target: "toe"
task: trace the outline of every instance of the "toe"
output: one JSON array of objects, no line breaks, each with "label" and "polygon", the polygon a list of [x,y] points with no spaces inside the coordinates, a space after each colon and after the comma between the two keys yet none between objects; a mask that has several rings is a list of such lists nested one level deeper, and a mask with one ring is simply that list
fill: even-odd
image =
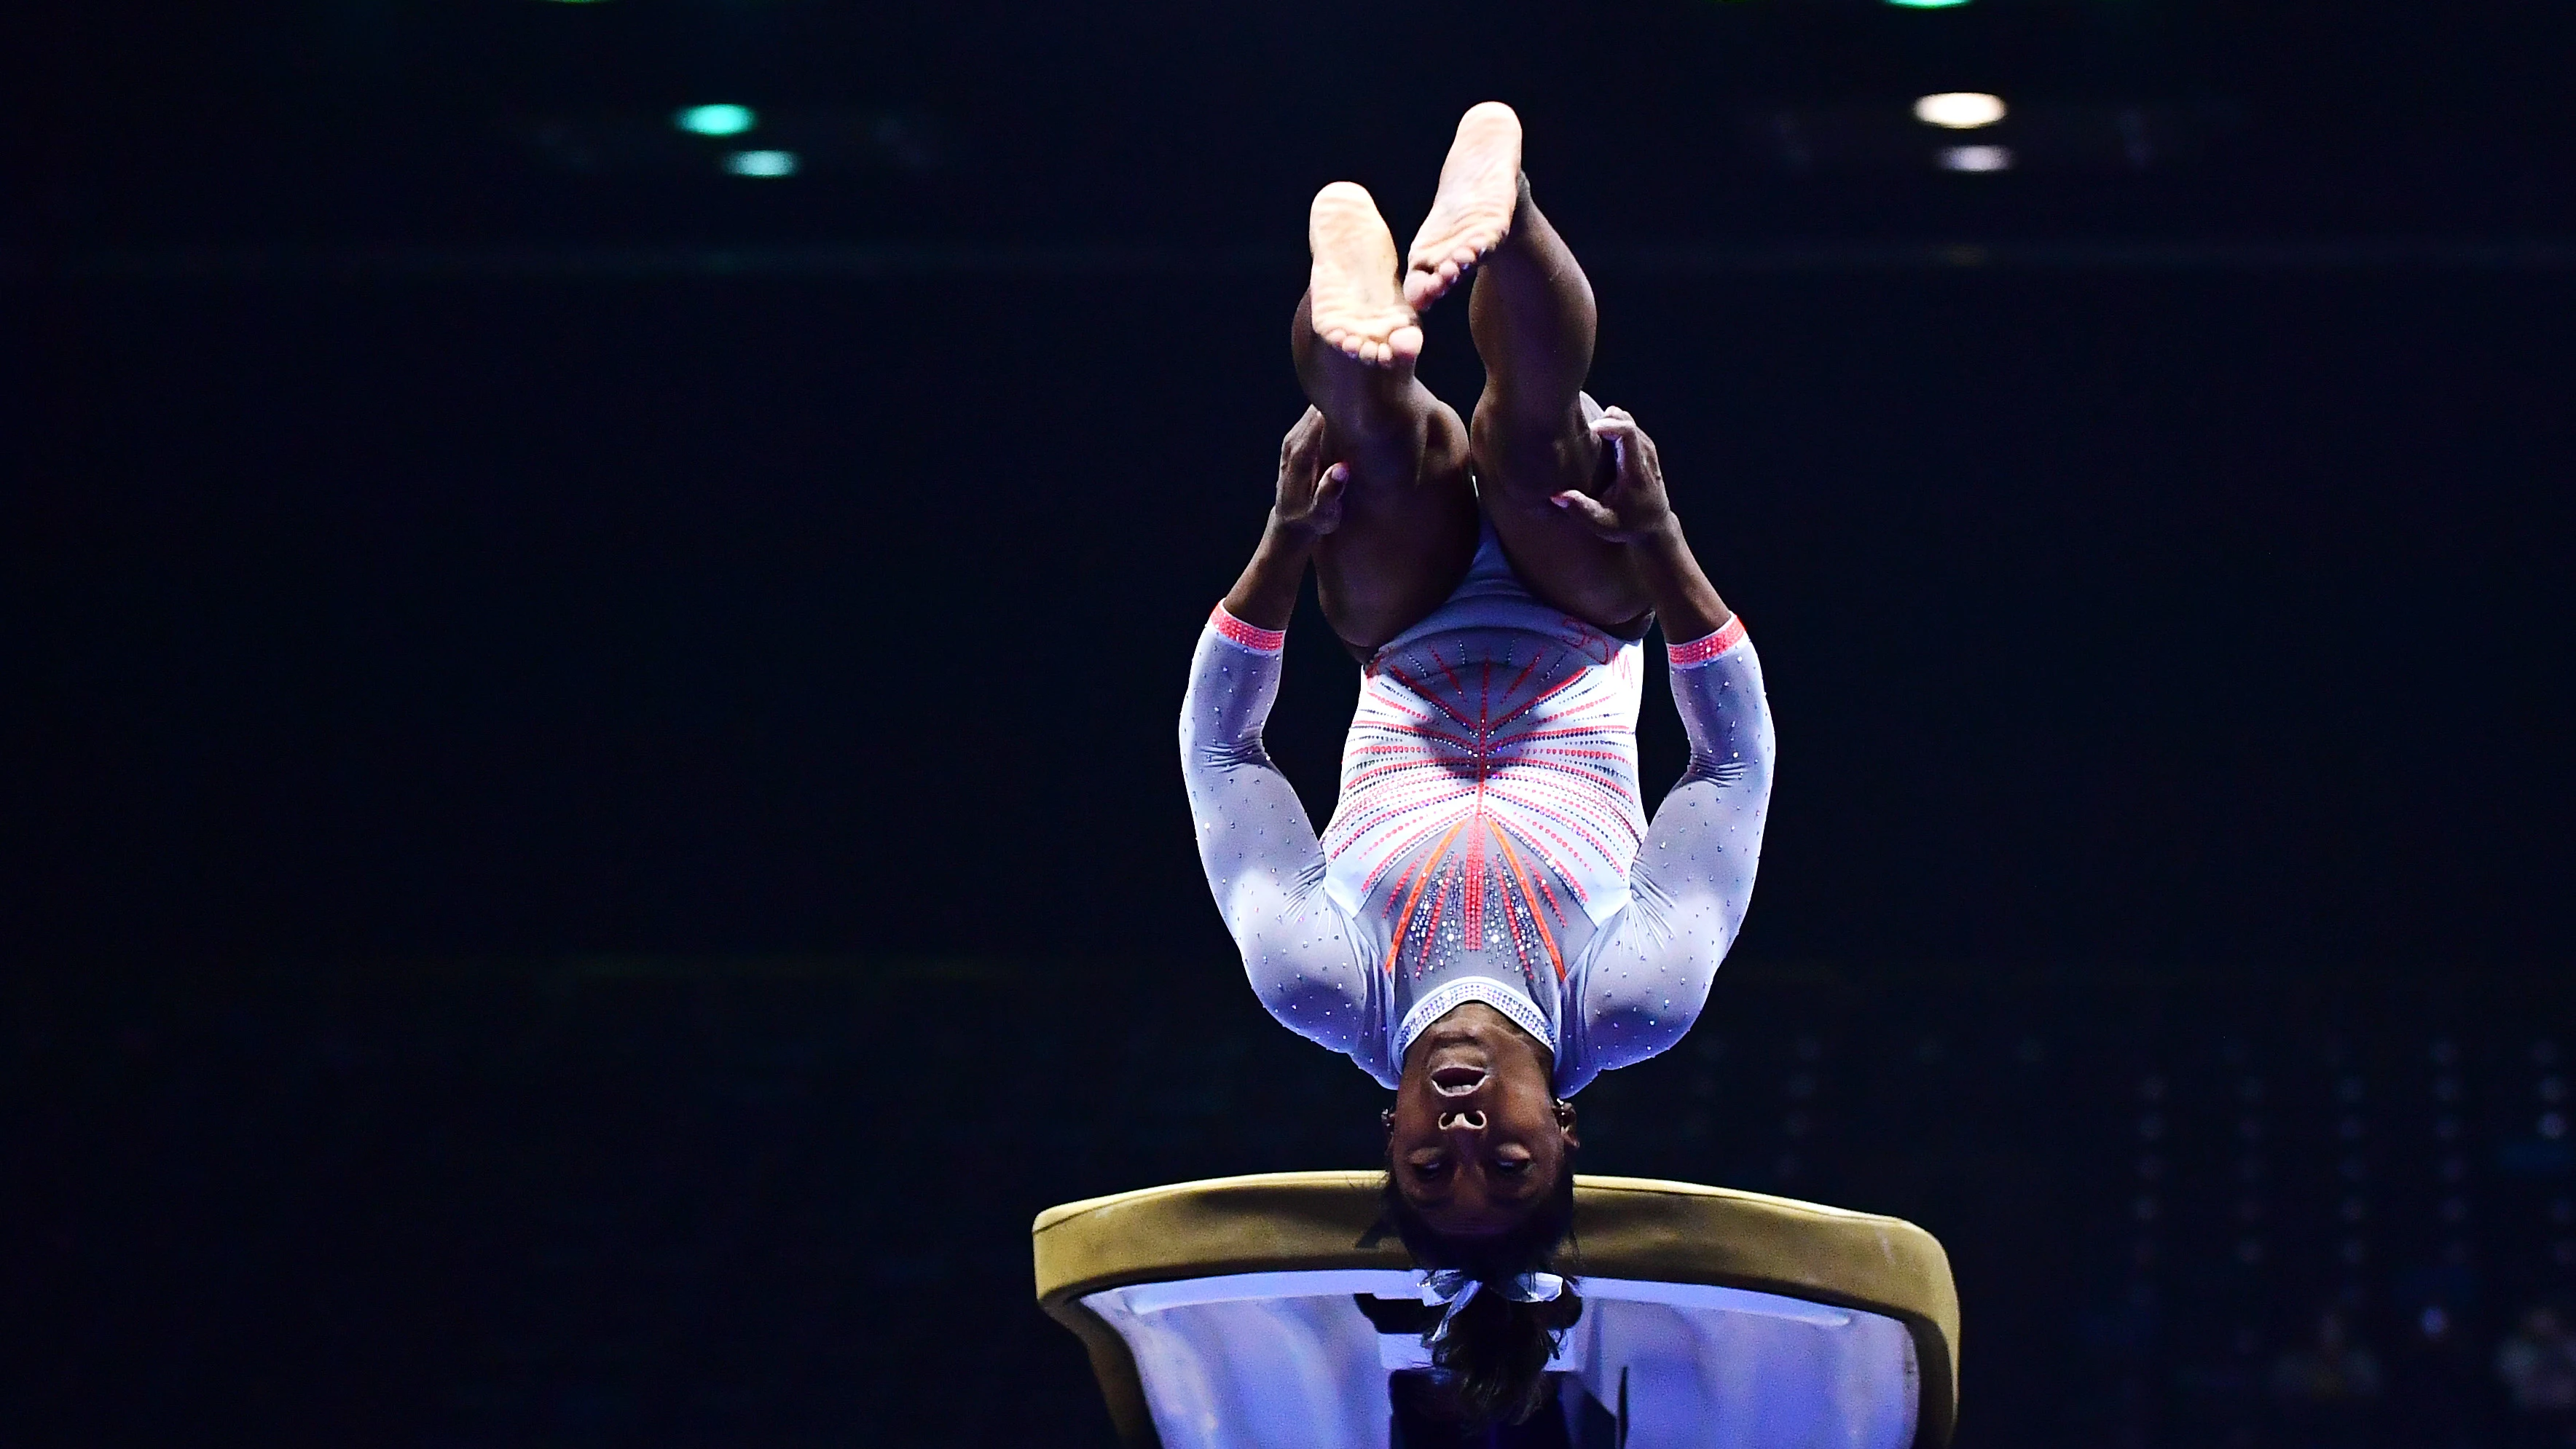
[{"label": "toe", "polygon": [[1389,344],[1394,357],[1410,360],[1420,354],[1424,340],[1422,330],[1416,326],[1407,325],[1398,328],[1389,336]]}]

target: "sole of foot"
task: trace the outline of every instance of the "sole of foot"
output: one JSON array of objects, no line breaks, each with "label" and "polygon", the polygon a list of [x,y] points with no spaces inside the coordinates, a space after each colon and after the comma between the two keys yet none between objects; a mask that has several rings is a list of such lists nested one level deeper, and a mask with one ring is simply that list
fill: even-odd
[{"label": "sole of foot", "polygon": [[1444,163],[1434,204],[1409,249],[1404,288],[1407,302],[1419,311],[1443,295],[1508,235],[1517,208],[1523,131],[1515,111],[1498,101],[1473,106],[1464,114]]},{"label": "sole of foot", "polygon": [[1398,285],[1395,246],[1390,232],[1367,190],[1352,182],[1334,182],[1317,193],[1310,210],[1309,237],[1312,260],[1309,290],[1310,320],[1317,336],[1349,357],[1380,367],[1408,363],[1420,353],[1423,339],[1414,310],[1405,301]]}]

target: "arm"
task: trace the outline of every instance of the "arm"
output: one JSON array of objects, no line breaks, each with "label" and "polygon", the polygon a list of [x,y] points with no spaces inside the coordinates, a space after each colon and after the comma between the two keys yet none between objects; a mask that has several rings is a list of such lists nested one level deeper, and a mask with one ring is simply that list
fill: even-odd
[{"label": "arm", "polygon": [[1599,500],[1579,493],[1558,495],[1559,506],[1578,512],[1601,534],[1627,545],[1650,592],[1668,643],[1672,693],[1690,745],[1689,764],[1657,811],[1631,872],[1631,901],[1586,951],[1579,1016],[1580,1048],[1558,1085],[1572,1091],[1601,1071],[1633,1063],[1670,1048],[1695,1020],[1750,903],[1771,786],[1775,741],[1757,657],[1740,624],[1709,584],[1669,506],[1655,446],[1622,410],[1611,409],[1594,430],[1618,449],[1618,480]]},{"label": "arm", "polygon": [[1281,496],[1252,560],[1202,632],[1180,721],[1180,755],[1204,873],[1258,997],[1280,1023],[1324,1046],[1351,1054],[1369,1068],[1371,978],[1358,933],[1322,890],[1325,859],[1301,800],[1262,747],[1261,732],[1277,693],[1286,626],[1316,540],[1338,520],[1338,482],[1315,470],[1321,418],[1311,411],[1283,447]]}]

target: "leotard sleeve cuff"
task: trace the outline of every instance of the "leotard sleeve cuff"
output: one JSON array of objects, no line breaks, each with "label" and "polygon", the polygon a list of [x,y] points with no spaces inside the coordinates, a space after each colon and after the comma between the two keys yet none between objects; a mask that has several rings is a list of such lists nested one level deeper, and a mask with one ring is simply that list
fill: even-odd
[{"label": "leotard sleeve cuff", "polygon": [[1677,668],[1693,668],[1712,662],[1746,640],[1746,630],[1741,616],[1735,616],[1715,632],[1694,640],[1668,645],[1668,655],[1671,666]]},{"label": "leotard sleeve cuff", "polygon": [[1278,654],[1284,649],[1285,631],[1263,629],[1245,622],[1233,615],[1220,603],[1213,611],[1209,619],[1208,627],[1229,641],[1249,651],[1260,654]]}]

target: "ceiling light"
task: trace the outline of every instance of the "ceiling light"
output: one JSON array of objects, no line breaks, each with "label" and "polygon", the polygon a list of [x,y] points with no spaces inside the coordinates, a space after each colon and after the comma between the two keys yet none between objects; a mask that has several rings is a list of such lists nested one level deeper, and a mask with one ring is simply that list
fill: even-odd
[{"label": "ceiling light", "polygon": [[1929,9],[1936,8],[1950,8],[1967,3],[1967,0],[1888,0],[1888,3],[1905,8]]},{"label": "ceiling light", "polygon": [[799,163],[796,153],[782,150],[749,150],[730,153],[724,160],[724,169],[733,175],[767,178],[782,177],[794,174]]},{"label": "ceiling light", "polygon": [[1964,145],[1944,148],[1938,154],[1938,162],[1942,169],[1961,172],[1996,172],[2010,169],[2014,155],[2008,147],[1989,145]]},{"label": "ceiling light", "polygon": [[750,108],[736,104],[704,104],[684,108],[675,114],[674,123],[679,129],[700,135],[717,137],[741,134],[757,125],[757,116]]},{"label": "ceiling light", "polygon": [[1948,92],[1922,96],[1914,103],[1913,114],[1922,123],[1949,129],[1972,129],[1995,124],[2005,117],[2008,109],[1999,97],[1981,92]]}]

